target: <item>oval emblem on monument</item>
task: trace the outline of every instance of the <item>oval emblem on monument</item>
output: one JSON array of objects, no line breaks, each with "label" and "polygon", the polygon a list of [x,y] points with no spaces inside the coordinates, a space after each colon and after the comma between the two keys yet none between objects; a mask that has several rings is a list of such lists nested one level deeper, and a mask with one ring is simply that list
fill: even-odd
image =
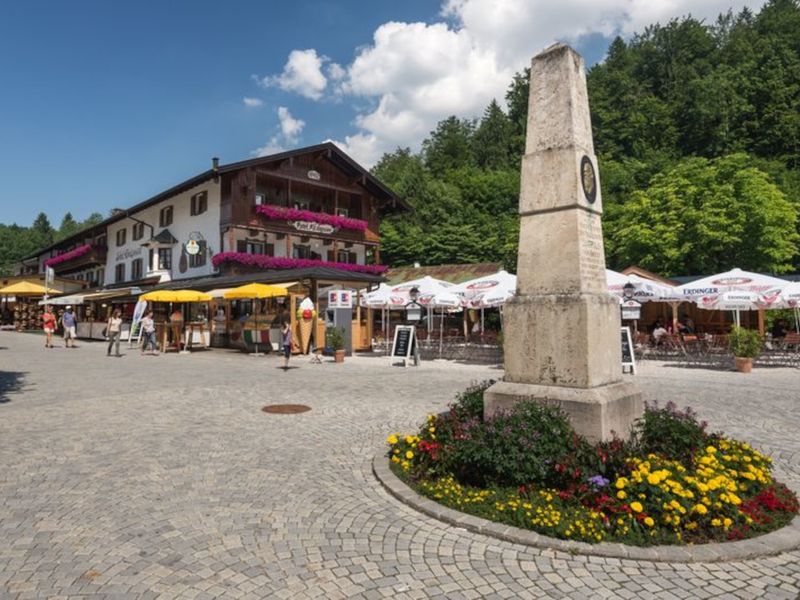
[{"label": "oval emblem on monument", "polygon": [[581,173],[581,181],[584,194],[588,202],[591,204],[595,202],[597,194],[597,188],[595,171],[592,161],[588,156],[584,155],[581,161],[580,171]]}]

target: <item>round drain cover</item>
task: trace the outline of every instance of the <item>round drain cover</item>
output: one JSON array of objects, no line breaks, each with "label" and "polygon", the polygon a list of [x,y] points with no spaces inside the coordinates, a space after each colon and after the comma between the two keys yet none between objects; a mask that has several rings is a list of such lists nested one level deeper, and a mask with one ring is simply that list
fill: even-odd
[{"label": "round drain cover", "polygon": [[275,404],[262,407],[263,412],[275,414],[293,414],[302,413],[311,410],[310,406],[295,404]]}]

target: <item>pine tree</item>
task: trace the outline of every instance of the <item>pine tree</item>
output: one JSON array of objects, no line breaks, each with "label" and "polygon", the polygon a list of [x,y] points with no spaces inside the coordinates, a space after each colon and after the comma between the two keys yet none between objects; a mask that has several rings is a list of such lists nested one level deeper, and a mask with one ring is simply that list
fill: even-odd
[{"label": "pine tree", "polygon": [[496,101],[492,100],[472,138],[473,152],[478,167],[493,170],[503,169],[511,166],[512,139],[513,135],[511,123]]}]

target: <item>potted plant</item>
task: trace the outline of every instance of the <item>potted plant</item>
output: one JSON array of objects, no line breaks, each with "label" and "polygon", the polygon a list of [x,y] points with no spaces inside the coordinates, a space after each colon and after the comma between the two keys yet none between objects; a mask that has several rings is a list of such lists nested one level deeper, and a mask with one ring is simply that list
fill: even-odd
[{"label": "potted plant", "polygon": [[757,331],[745,329],[740,327],[734,327],[730,335],[729,342],[732,355],[733,353],[736,370],[742,373],[750,373],[752,369],[753,359],[757,357],[760,353],[762,348],[762,341],[761,337]]},{"label": "potted plant", "polygon": [[344,362],[345,352],[345,338],[343,329],[339,327],[329,327],[327,333],[327,345],[333,349],[335,362],[340,363]]}]

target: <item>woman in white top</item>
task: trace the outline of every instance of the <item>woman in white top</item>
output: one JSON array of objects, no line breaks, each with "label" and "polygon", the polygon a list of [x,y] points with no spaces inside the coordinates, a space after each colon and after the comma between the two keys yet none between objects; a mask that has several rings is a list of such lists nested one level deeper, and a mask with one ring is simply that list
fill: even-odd
[{"label": "woman in white top", "polygon": [[115,309],[109,318],[107,324],[107,335],[109,342],[107,353],[107,356],[111,356],[112,345],[116,344],[116,352],[115,356],[120,357],[120,335],[122,323],[121,312],[119,309]]}]

